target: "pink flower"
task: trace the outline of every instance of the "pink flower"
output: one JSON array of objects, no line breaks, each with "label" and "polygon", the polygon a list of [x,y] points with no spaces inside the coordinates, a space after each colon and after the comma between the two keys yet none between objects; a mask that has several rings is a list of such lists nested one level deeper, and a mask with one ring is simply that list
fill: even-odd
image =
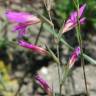
[{"label": "pink flower", "polygon": [[33,51],[38,53],[42,55],[47,55],[48,53],[46,50],[36,45],[34,45],[22,40],[20,40],[19,43],[19,45],[25,48],[31,49]]},{"label": "pink flower", "polygon": [[53,95],[52,94],[52,89],[51,89],[46,81],[47,80],[42,79],[44,78],[40,76],[41,75],[36,74],[35,79],[37,84],[41,86],[46,92],[48,95],[49,96]]},{"label": "pink flower", "polygon": [[77,61],[80,54],[81,53],[80,48],[81,47],[77,47],[72,54],[68,64],[69,64],[69,69],[73,67],[74,63]]},{"label": "pink flower", "polygon": [[65,23],[63,30],[62,34],[63,33],[64,33],[72,29],[77,26],[78,22],[78,17],[79,19],[80,24],[84,24],[85,18],[86,17],[81,17],[83,13],[86,6],[86,4],[85,4],[83,5],[82,5],[78,11],[79,12],[76,11],[72,12],[69,18]]},{"label": "pink flower", "polygon": [[14,27],[13,31],[15,32],[18,31],[20,36],[24,35],[26,32],[27,30],[25,29],[29,26],[37,23],[40,22],[40,19],[35,16],[28,13],[22,12],[8,11],[7,10],[6,15],[7,17],[10,22],[18,24]]}]

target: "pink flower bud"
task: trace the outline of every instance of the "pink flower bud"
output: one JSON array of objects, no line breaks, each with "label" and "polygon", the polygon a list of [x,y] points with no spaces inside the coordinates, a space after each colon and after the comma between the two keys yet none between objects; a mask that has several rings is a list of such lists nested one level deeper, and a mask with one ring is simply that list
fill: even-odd
[{"label": "pink flower bud", "polygon": [[52,90],[49,86],[46,80],[42,79],[44,78],[42,77],[41,76],[37,74],[35,77],[35,79],[38,85],[40,85],[45,91],[48,95],[49,96],[53,95],[52,94]]},{"label": "pink flower bud", "polygon": [[72,54],[68,64],[69,64],[69,69],[72,68],[76,61],[77,61],[81,51],[80,52],[80,47],[77,47]]},{"label": "pink flower bud", "polygon": [[33,51],[38,53],[42,55],[47,55],[48,53],[46,50],[36,45],[34,45],[22,40],[20,40],[19,43],[20,46],[30,49]]}]

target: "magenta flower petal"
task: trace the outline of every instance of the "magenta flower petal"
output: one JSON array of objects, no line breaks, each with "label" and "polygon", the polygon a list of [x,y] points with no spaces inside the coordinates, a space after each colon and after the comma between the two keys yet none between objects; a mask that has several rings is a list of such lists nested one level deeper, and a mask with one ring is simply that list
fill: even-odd
[{"label": "magenta flower petal", "polygon": [[25,41],[21,40],[19,41],[19,45],[25,48],[31,49],[33,51],[38,53],[42,55],[47,55],[48,53],[46,50],[36,45],[33,45]]},{"label": "magenta flower petal", "polygon": [[77,61],[79,56],[81,52],[80,47],[77,47],[73,52],[70,59],[69,60],[69,64],[68,62],[69,66],[69,69],[73,67],[74,63]]},{"label": "magenta flower petal", "polygon": [[36,16],[23,12],[19,12],[11,11],[7,11],[6,14],[6,16],[10,22],[22,23],[30,21],[34,23],[36,22],[40,22],[40,18],[39,20]]},{"label": "magenta flower petal", "polygon": [[80,18],[83,14],[84,10],[86,6],[86,4],[85,4],[81,6],[78,12],[76,11],[72,12],[70,16],[70,18],[73,22],[77,22],[77,16]]},{"label": "magenta flower petal", "polygon": [[[38,85],[39,85],[47,92],[45,93],[51,94],[52,92],[52,90],[49,86],[46,80],[43,79],[43,77],[37,74],[35,77],[35,79]],[[49,95],[48,94],[48,96],[49,96]]]},{"label": "magenta flower petal", "polygon": [[[70,15],[69,20],[72,22],[76,22],[77,14],[76,10],[74,13],[73,11]],[[78,14],[78,16],[79,16],[79,15]]]},{"label": "magenta flower petal", "polygon": [[13,30],[13,32],[17,32],[18,30],[18,36],[22,36],[26,34],[27,33],[27,29],[28,25],[27,23],[22,24],[24,23],[19,23],[21,24],[16,25]]},{"label": "magenta flower petal", "polygon": [[86,4],[85,4],[81,6],[78,13],[79,19],[81,17],[83,13],[86,6]]},{"label": "magenta flower petal", "polygon": [[77,56],[80,55],[81,52],[80,47],[75,48],[75,51],[72,53],[74,54],[75,52]]},{"label": "magenta flower petal", "polygon": [[86,19],[85,17],[84,17],[80,19],[80,24],[84,24]]},{"label": "magenta flower petal", "polygon": [[[82,15],[86,6],[86,4],[85,4],[81,6],[78,12],[76,11],[75,11],[71,13],[69,18],[65,23],[63,30],[62,34],[63,33],[66,32],[72,29],[77,26],[78,22],[78,19],[79,17],[80,24],[84,24],[85,18],[86,17],[83,17],[81,18]],[[78,16],[78,18],[76,17]]]}]

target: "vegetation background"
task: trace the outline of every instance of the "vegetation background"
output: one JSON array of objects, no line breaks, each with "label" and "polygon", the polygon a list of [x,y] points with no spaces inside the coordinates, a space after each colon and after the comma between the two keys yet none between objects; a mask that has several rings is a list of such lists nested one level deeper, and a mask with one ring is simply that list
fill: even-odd
[{"label": "vegetation background", "polygon": [[[37,91],[38,92],[42,95],[39,96],[46,96],[43,94],[45,94],[43,90],[36,84],[32,78],[33,74],[37,72],[38,72],[43,75],[43,76],[48,82],[51,87],[53,86],[54,91],[56,94],[56,96],[59,96],[59,90],[58,85],[59,87],[58,74],[56,65],[53,61],[52,58],[45,56],[41,56],[19,46],[14,43],[16,40],[17,33],[12,32],[13,25],[9,23],[7,19],[6,18],[5,14],[8,9],[19,11],[23,11],[31,13],[41,17],[43,16],[49,19],[47,10],[46,9],[44,5],[43,0],[0,0],[0,96],[15,96],[16,92],[21,96],[36,96]],[[81,33],[83,37],[83,46],[84,52],[95,60],[96,58],[96,0],[79,0],[80,4],[81,5],[85,3],[86,3],[86,7],[84,15],[86,17],[86,21],[84,25],[81,26]],[[51,0],[51,15],[54,26],[57,32],[58,32],[62,25],[63,25],[64,21],[66,21],[72,11],[76,9],[74,5],[73,0]],[[77,61],[75,65],[70,77],[68,79],[65,84],[64,90],[61,95],[67,94],[64,96],[87,96],[84,92],[85,89],[84,84],[82,69],[80,65],[80,60]],[[56,43],[52,38],[52,30],[49,26],[48,24],[36,24],[36,25],[29,27],[28,30],[29,35],[24,37],[25,40],[29,40],[31,43],[35,43],[39,31],[37,30],[42,30],[38,41],[38,45],[41,46],[46,47],[42,44],[47,44],[55,54],[56,52]],[[90,95],[91,96],[96,96],[96,61],[94,65],[93,62],[89,62],[85,60],[86,75],[87,79],[88,88]],[[78,43],[76,39],[76,33],[74,29],[69,32],[65,33],[63,37],[71,46],[75,47],[79,44]],[[71,53],[71,52],[68,47],[61,43],[60,48],[60,56],[63,62],[65,65],[67,61]],[[48,8],[50,8],[50,5],[47,5]]]}]

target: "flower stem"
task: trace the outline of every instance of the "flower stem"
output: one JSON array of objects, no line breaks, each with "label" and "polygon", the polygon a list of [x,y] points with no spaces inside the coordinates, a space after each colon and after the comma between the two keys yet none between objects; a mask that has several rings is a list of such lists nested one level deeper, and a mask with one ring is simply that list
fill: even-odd
[{"label": "flower stem", "polygon": [[37,45],[39,38],[42,32],[43,27],[43,23],[42,22],[38,33],[34,44]]},{"label": "flower stem", "polygon": [[85,67],[83,53],[83,41],[82,36],[80,32],[80,28],[79,15],[78,17],[79,11],[79,1],[77,0],[77,8],[76,6],[77,10],[77,18],[78,22],[77,20],[78,25],[76,29],[77,34],[77,38],[80,46],[81,52],[81,65],[83,70],[83,74],[84,78],[85,88],[87,96],[89,96],[87,85],[87,81],[86,76]]}]

